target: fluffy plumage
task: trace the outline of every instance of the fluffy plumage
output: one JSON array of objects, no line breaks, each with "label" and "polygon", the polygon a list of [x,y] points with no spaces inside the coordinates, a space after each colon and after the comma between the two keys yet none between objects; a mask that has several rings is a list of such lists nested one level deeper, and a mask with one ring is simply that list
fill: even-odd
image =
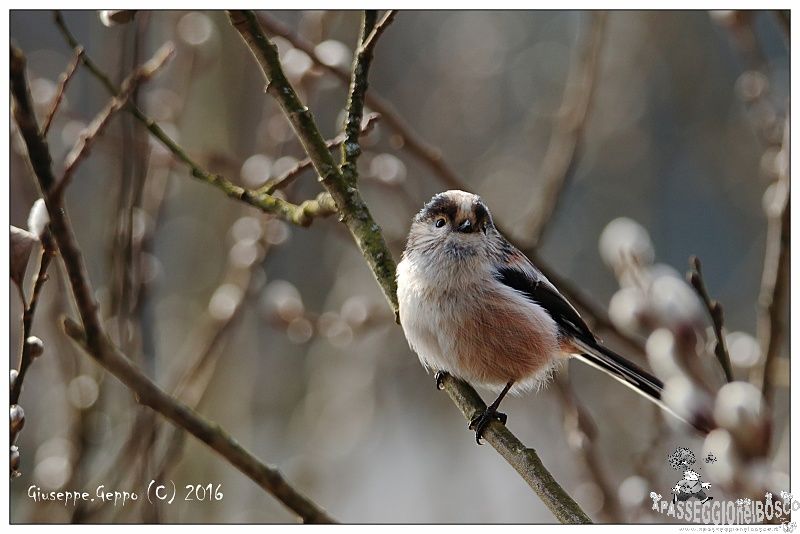
[{"label": "fluffy plumage", "polygon": [[[408,341],[426,368],[449,373],[476,385],[503,392],[486,412],[494,410],[506,392],[517,393],[542,384],[558,364],[571,356],[578,356],[587,363],[606,372],[659,404],[663,385],[659,380],[600,344],[575,309],[531,262],[502,236],[495,227],[489,209],[478,196],[462,191],[448,191],[434,196],[413,219],[405,250],[397,271],[398,295],[401,322]],[[478,439],[486,420],[475,427]]]}]

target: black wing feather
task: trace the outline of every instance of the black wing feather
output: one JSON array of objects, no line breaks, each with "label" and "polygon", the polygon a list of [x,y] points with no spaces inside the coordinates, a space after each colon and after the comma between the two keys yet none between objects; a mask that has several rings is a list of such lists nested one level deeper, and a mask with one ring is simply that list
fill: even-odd
[{"label": "black wing feather", "polygon": [[504,267],[497,271],[497,280],[519,292],[545,309],[559,327],[569,334],[587,343],[595,344],[596,340],[589,328],[572,305],[556,290],[546,281],[537,279],[522,270],[510,267]]}]

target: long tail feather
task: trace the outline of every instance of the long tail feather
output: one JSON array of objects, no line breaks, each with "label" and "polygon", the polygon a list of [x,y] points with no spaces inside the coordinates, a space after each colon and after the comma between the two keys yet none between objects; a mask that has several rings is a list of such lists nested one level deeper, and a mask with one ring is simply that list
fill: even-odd
[{"label": "long tail feather", "polygon": [[585,363],[610,375],[674,416],[690,425],[704,434],[708,433],[709,429],[707,425],[702,422],[692,422],[677,414],[662,401],[662,394],[664,387],[663,382],[646,371],[614,352],[598,343],[590,344],[576,339],[576,344],[582,349],[583,353],[576,353],[576,357]]}]

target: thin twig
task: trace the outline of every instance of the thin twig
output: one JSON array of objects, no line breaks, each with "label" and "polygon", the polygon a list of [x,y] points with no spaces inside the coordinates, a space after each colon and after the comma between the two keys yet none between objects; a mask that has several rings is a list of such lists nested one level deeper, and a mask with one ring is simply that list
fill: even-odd
[{"label": "thin twig", "polygon": [[[347,225],[396,315],[398,310],[395,277],[395,264],[383,238],[380,228],[374,221],[361,197],[356,183],[349,184],[332,161],[310,113],[300,100],[283,73],[275,45],[265,36],[253,12],[230,12],[229,16],[233,25],[241,34],[265,75],[268,92],[276,98],[289,119],[325,185],[335,200],[343,222]],[[589,523],[590,519],[545,468],[535,451],[524,446],[506,426],[493,421],[482,435],[526,481],[560,522]],[[485,403],[469,384],[449,376],[443,382],[444,389],[468,420],[487,409]]]},{"label": "thin twig", "polygon": [[786,329],[785,309],[789,291],[790,233],[790,181],[789,154],[790,124],[787,117],[784,130],[784,138],[778,180],[772,185],[773,197],[766,210],[768,217],[767,242],[760,291],[758,301],[758,316],[757,333],[763,359],[763,365],[754,367],[750,377],[752,383],[761,389],[764,399],[771,404],[776,361]]},{"label": "thin twig", "polygon": [[33,321],[43,285],[48,279],[47,271],[54,252],[54,244],[48,230],[45,230],[40,237],[41,247],[38,271],[33,283],[31,298],[27,305],[23,299],[24,309],[22,319],[22,344],[16,377],[10,388],[10,405],[18,404],[25,376],[34,358],[31,351],[36,349],[27,339],[32,335]]},{"label": "thin twig", "polygon": [[[331,216],[335,212],[335,208],[329,196],[322,196],[297,205],[267,194],[259,194],[236,185],[222,176],[208,171],[203,168],[190,157],[186,151],[164,132],[162,128],[151,118],[146,115],[137,107],[129,102],[124,108],[133,114],[164,147],[189,168],[192,176],[221,190],[229,197],[245,202],[267,213],[274,214],[287,221],[300,226],[309,226],[315,218]],[[121,92],[107,75],[84,53],[81,57],[82,62],[93,76],[98,79],[111,95],[116,96]],[[74,49],[81,46],[67,26],[60,12],[56,11],[54,16],[55,22],[68,44]]]},{"label": "thin twig", "polygon": [[554,126],[553,131],[538,174],[542,184],[542,191],[536,193],[536,202],[533,202],[522,226],[523,232],[519,234],[521,240],[530,248],[536,247],[541,240],[552,216],[556,211],[563,190],[576,168],[587,122],[590,112],[596,87],[601,53],[605,32],[607,14],[602,11],[591,12],[591,22],[588,34],[571,68],[571,73],[566,82],[561,105],[558,111],[559,119]]},{"label": "thin twig", "polygon": [[73,59],[68,66],[64,73],[60,74],[58,87],[49,111],[42,128],[42,136],[46,137],[55,115],[64,96],[68,84],[76,72],[84,51],[80,46],[74,51]]},{"label": "thin twig", "polygon": [[363,13],[357,52],[354,57],[352,70],[353,74],[350,84],[346,108],[347,115],[344,128],[345,140],[341,147],[341,160],[340,171],[345,181],[355,186],[358,174],[357,167],[357,160],[361,153],[361,149],[359,141],[364,105],[364,99],[368,85],[368,76],[373,56],[373,52],[377,37],[372,42],[372,46],[367,46],[367,38],[371,36],[377,16],[376,11],[366,9]]},{"label": "thin twig", "polygon": [[377,41],[385,30],[393,21],[398,11],[389,9],[386,12],[380,21],[376,24],[373,27],[363,39],[358,50],[358,55],[371,55]]},{"label": "thin twig", "polygon": [[[65,167],[62,177],[51,193],[58,196],[68,184],[81,161],[87,157],[95,140],[101,136],[113,115],[125,106],[139,84],[148,81],[159,71],[174,54],[174,46],[170,42],[160,48],[149,62],[138,68],[125,79],[120,90],[98,114],[80,135],[78,140],[65,158]],[[79,60],[83,56],[83,52],[77,56]]]},{"label": "thin twig", "polygon": [[689,261],[691,270],[687,275],[688,280],[704,304],[711,320],[714,329],[716,340],[714,348],[715,355],[725,375],[727,383],[733,381],[733,374],[731,366],[729,354],[726,344],[723,330],[724,326],[724,315],[722,305],[717,301],[711,298],[708,293],[702,273],[702,268],[701,263],[698,257],[692,256]]},{"label": "thin twig", "polygon": [[[268,180],[265,184],[254,192],[259,193],[273,194],[276,190],[282,189],[288,186],[305,170],[314,167],[311,159],[306,157],[291,168],[286,171],[280,176]],[[364,135],[370,132],[381,117],[379,113],[370,113],[364,117],[360,135]],[[345,140],[345,134],[342,132],[332,139],[326,140],[326,146],[330,149],[336,148],[342,145]]]},{"label": "thin twig", "polygon": [[[244,448],[217,424],[209,422],[185,405],[164,392],[111,343],[103,328],[84,260],[61,196],[44,195],[50,217],[50,228],[67,272],[82,326],[68,319],[64,323],[66,333],[103,367],[129,388],[140,403],[151,408],[198,438],[307,522],[333,522],[332,518],[311,501],[291,487],[277,470],[265,464]],[[20,50],[11,46],[11,90],[13,97],[13,114],[28,150],[28,156],[40,189],[47,193],[55,181],[49,149],[42,137],[33,110],[31,95],[25,72],[25,58]]]}]

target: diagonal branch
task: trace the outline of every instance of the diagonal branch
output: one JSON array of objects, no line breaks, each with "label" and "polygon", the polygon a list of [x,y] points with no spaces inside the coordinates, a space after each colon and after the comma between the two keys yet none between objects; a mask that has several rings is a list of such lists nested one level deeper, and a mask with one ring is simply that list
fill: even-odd
[{"label": "diagonal branch", "polygon": [[84,51],[82,47],[79,47],[75,50],[73,59],[68,66],[65,72],[59,78],[59,84],[54,98],[42,129],[42,136],[46,137],[55,115],[64,97],[67,85],[71,80],[76,72]]},{"label": "diagonal branch", "polygon": [[785,311],[789,292],[790,251],[790,160],[789,156],[790,124],[788,116],[785,123],[778,180],[771,186],[773,191],[771,200],[766,208],[768,217],[767,242],[760,291],[758,299],[758,317],[757,332],[763,358],[763,365],[754,367],[750,377],[751,382],[761,389],[764,399],[771,403],[776,364],[786,327]]},{"label": "diagonal branch", "polygon": [[524,240],[532,249],[540,242],[549,221],[557,209],[561,193],[576,167],[586,125],[595,92],[598,68],[605,32],[607,14],[602,11],[595,11],[590,15],[592,19],[588,34],[576,60],[571,67],[571,73],[566,83],[562,102],[558,114],[559,119],[555,126],[539,172],[539,178],[543,186],[543,191],[537,194],[539,201],[533,204],[526,218],[527,222],[522,224]]},{"label": "diagonal branch", "polygon": [[41,135],[33,110],[29,86],[25,72],[25,58],[20,50],[11,46],[11,90],[13,98],[13,114],[28,150],[28,155],[50,215],[50,228],[69,278],[71,288],[83,326],[66,319],[64,326],[67,334],[81,346],[88,354],[132,391],[140,403],[153,409],[203,442],[307,522],[333,522],[331,518],[312,502],[289,485],[277,470],[265,464],[245,449],[231,436],[215,423],[208,422],[191,409],[163,391],[111,343],[103,329],[82,253],[77,243],[72,226],[61,197],[47,194],[55,181],[48,147]]},{"label": "diagonal branch", "polygon": [[[280,176],[267,180],[265,184],[258,189],[256,193],[262,192],[267,194],[271,194],[278,190],[288,186],[305,170],[314,167],[311,159],[306,157]],[[363,124],[361,130],[361,135],[365,135],[371,131],[376,123],[382,117],[377,113],[369,113],[363,120]],[[329,149],[332,149],[341,146],[345,140],[345,134],[341,133],[332,139],[325,142]]]},{"label": "diagonal branch", "polygon": [[[232,23],[240,33],[260,66],[267,80],[267,90],[280,104],[294,128],[326,187],[336,201],[341,218],[350,230],[396,315],[398,310],[395,277],[395,264],[383,238],[380,228],[374,221],[361,197],[356,184],[348,184],[327,151],[322,149],[324,143],[309,111],[301,102],[282,72],[276,48],[263,32],[253,12],[228,12]],[[525,447],[506,426],[494,422],[489,425],[483,436],[523,478],[538,495],[559,521],[573,523],[590,523],[589,518],[551,475],[533,449]],[[443,382],[443,387],[467,420],[486,409],[486,405],[472,387],[464,382],[449,376]],[[369,233],[369,239],[362,239],[365,227]]]},{"label": "diagonal branch", "polygon": [[[65,167],[62,178],[50,194],[59,195],[69,183],[80,162],[87,157],[95,140],[101,136],[114,114],[127,104],[128,100],[136,90],[139,84],[148,80],[161,69],[174,53],[174,48],[170,43],[157,51],[152,60],[137,69],[124,80],[120,92],[115,96],[108,103],[81,134],[78,140],[65,158]],[[82,57],[83,53],[79,53],[77,57]]]},{"label": "diagonal branch", "polygon": [[[289,222],[302,226],[309,226],[316,217],[326,217],[335,213],[335,208],[329,196],[325,195],[296,205],[271,195],[246,189],[235,184],[218,174],[211,173],[203,168],[188,155],[186,151],[167,135],[159,125],[129,101],[124,109],[133,114],[164,147],[189,168],[192,176],[219,189],[228,196],[251,205],[267,213],[273,214]],[[95,63],[85,52],[81,57],[81,62],[94,77],[98,79],[112,96],[120,95],[120,91],[107,75]],[[56,11],[54,17],[55,22],[68,44],[74,49],[83,48],[68,28],[60,12]]]},{"label": "diagonal branch", "polygon": [[711,319],[715,334],[716,340],[714,348],[715,355],[725,375],[727,382],[733,381],[733,374],[730,361],[729,353],[725,342],[725,338],[723,330],[724,326],[724,315],[722,305],[716,300],[712,299],[708,293],[702,273],[702,268],[701,263],[698,257],[692,256],[690,260],[691,271],[687,275],[689,281],[703,302],[706,309]]}]

